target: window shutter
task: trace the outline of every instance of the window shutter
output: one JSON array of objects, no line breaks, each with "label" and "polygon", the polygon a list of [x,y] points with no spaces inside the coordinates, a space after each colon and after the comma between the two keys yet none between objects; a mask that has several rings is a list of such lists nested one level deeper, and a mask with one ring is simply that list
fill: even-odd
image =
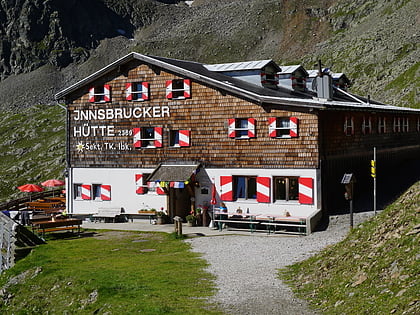
[{"label": "window shutter", "polygon": [[232,176],[220,176],[221,194],[220,198],[221,198],[222,201],[233,201],[233,180]]},{"label": "window shutter", "polygon": [[148,100],[149,98],[149,83],[147,82],[142,82],[142,99],[144,100]]},{"label": "window shutter", "polygon": [[296,117],[290,117],[290,121],[289,119],[290,125],[289,123],[290,129],[290,136],[293,137],[298,137],[298,118]]},{"label": "window shutter", "polygon": [[166,98],[168,99],[172,99],[173,96],[172,91],[172,80],[167,80],[166,83]]},{"label": "window shutter", "polygon": [[156,188],[156,193],[159,195],[164,195],[166,194],[164,188],[163,188],[159,186],[157,187]]},{"label": "window shutter", "polygon": [[104,86],[104,101],[106,102],[110,102],[111,100],[111,89],[110,85],[106,84]]},{"label": "window shutter", "polygon": [[142,143],[141,142],[141,128],[133,128],[133,144],[134,148],[141,148]]},{"label": "window shutter", "polygon": [[91,87],[89,90],[89,102],[94,103],[95,101],[95,91],[94,87]]},{"label": "window shutter", "polygon": [[101,185],[101,200],[106,201],[112,200],[111,199],[111,185]]},{"label": "window shutter", "polygon": [[188,130],[179,130],[179,145],[182,147],[186,147],[190,146],[190,131]]},{"label": "window shutter", "polygon": [[251,138],[255,137],[255,119],[253,118],[249,118],[248,121],[248,137]]},{"label": "window shutter", "polygon": [[184,79],[184,97],[187,98],[191,97],[191,83],[190,79]]},{"label": "window shutter", "polygon": [[228,119],[228,136],[231,138],[235,138],[236,136],[235,119]]},{"label": "window shutter", "polygon": [[145,192],[143,181],[143,174],[135,174],[136,193],[137,194],[144,194]]},{"label": "window shutter", "polygon": [[270,177],[257,177],[257,202],[264,203],[269,203],[270,201],[270,185],[271,181]]},{"label": "window shutter", "polygon": [[269,129],[269,136],[273,138],[276,138],[277,136],[277,130],[276,132],[277,124],[277,118],[275,117],[270,117],[269,119],[268,117]]},{"label": "window shutter", "polygon": [[126,93],[126,100],[131,101],[132,99],[132,83],[126,83],[125,87]]},{"label": "window shutter", "polygon": [[81,185],[82,189],[82,199],[85,200],[91,200],[91,185],[89,185],[83,184],[85,185]]},{"label": "window shutter", "polygon": [[299,202],[302,204],[313,204],[313,180],[312,178],[308,178],[300,177],[299,180]]},{"label": "window shutter", "polygon": [[154,139],[155,137],[154,143],[155,147],[162,147],[162,136],[163,130],[162,132],[162,127],[155,127],[154,130]]}]

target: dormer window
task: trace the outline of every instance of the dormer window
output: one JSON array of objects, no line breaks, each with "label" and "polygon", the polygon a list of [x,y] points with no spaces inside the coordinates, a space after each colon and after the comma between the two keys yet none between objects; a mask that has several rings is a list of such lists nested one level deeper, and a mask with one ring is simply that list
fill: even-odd
[{"label": "dormer window", "polygon": [[129,82],[131,83],[126,83],[126,100],[131,101],[144,101],[149,99],[149,83],[147,82]]},{"label": "dormer window", "polygon": [[274,88],[273,87],[277,88],[279,81],[279,77],[277,74],[273,73],[262,72],[261,75],[261,82],[262,86],[270,88]]},{"label": "dormer window", "polygon": [[92,87],[89,89],[89,102],[94,103],[99,103],[110,102],[111,100],[110,89],[111,91],[110,85],[106,84],[105,85],[101,85]]},{"label": "dormer window", "polygon": [[173,79],[175,80],[170,80],[166,81],[166,95],[167,99],[183,99],[190,98],[191,96],[191,81],[188,79]]}]

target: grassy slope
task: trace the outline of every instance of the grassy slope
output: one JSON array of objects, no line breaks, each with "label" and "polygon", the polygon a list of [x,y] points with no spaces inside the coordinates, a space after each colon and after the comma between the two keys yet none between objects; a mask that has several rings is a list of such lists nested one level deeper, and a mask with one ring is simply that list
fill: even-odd
[{"label": "grassy slope", "polygon": [[51,178],[59,178],[63,179],[63,173],[65,166],[65,113],[62,108],[55,106],[35,106],[17,113],[0,112],[0,134],[2,139],[0,142],[0,202],[23,195],[14,187],[28,183],[39,183]]},{"label": "grassy slope", "polygon": [[14,268],[6,271],[0,278],[1,297],[0,302],[0,313],[5,314],[162,314],[222,314],[206,304],[206,297],[213,294],[213,277],[202,270],[206,267],[206,262],[199,258],[198,254],[190,252],[188,244],[167,234],[112,231],[101,231],[100,236],[51,240],[45,245],[40,246],[24,259],[17,262]]},{"label": "grassy slope", "polygon": [[344,241],[328,248],[319,254],[303,262],[291,266],[281,272],[281,276],[286,279],[300,296],[309,300],[313,306],[321,310],[326,314],[420,314],[420,303],[419,299],[420,285],[419,281],[420,269],[419,259],[420,255],[419,247],[420,233],[420,182],[417,182],[393,204],[376,217],[353,230]]}]

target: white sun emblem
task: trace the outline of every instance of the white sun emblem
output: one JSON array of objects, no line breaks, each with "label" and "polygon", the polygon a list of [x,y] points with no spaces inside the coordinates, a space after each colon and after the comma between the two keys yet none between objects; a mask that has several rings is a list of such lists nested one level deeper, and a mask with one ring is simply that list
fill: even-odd
[{"label": "white sun emblem", "polygon": [[76,146],[77,151],[80,153],[84,151],[85,147],[83,143],[81,142],[79,142]]}]

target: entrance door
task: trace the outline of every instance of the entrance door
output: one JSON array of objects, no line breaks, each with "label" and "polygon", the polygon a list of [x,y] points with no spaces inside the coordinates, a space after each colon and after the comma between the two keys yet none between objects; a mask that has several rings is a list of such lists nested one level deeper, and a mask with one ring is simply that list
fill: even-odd
[{"label": "entrance door", "polygon": [[169,209],[171,218],[178,216],[184,219],[190,213],[191,209],[191,197],[190,193],[191,189],[185,188],[169,188]]}]

